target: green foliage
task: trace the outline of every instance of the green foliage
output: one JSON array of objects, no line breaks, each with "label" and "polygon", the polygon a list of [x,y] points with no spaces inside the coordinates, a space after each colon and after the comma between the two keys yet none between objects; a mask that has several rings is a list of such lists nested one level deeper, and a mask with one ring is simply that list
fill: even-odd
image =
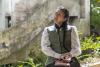
[{"label": "green foliage", "polygon": [[96,29],[99,29],[100,27],[100,18],[99,20],[100,16],[100,0],[91,0],[91,25],[95,26]]},{"label": "green foliage", "polygon": [[[92,36],[90,37],[86,37],[82,40],[81,41],[81,49],[84,50],[91,49],[95,50],[99,48],[100,48],[100,43],[98,42],[94,42],[94,38]],[[99,40],[100,37],[97,37],[95,38]]]},{"label": "green foliage", "polygon": [[91,25],[95,26],[96,28],[100,28],[100,8],[94,8],[91,15]]},{"label": "green foliage", "polygon": [[18,62],[22,63],[16,66],[20,67],[43,67],[41,63],[40,64],[36,64],[34,63],[32,58],[29,58],[28,61],[24,62],[20,61]]},{"label": "green foliage", "polygon": [[91,5],[92,3],[95,7],[96,6],[100,7],[100,0],[91,0]]},{"label": "green foliage", "polygon": [[[85,38],[81,40],[81,47],[82,53],[79,57],[78,56],[79,60],[84,60],[86,58],[95,56],[95,54],[98,55],[100,55],[100,49],[99,51],[100,47],[100,43],[99,40],[100,42],[100,37],[96,37],[95,39],[96,39],[94,43],[94,37],[92,36],[89,37],[85,37]],[[98,49],[98,50],[97,51],[97,49]]]},{"label": "green foliage", "polygon": [[95,50],[95,55],[99,57],[100,57],[100,49],[96,49],[98,50]]},{"label": "green foliage", "polygon": [[17,64],[13,64],[1,65],[0,67],[44,67],[42,63],[35,63],[33,62],[33,58],[28,58],[28,60],[26,61],[18,61],[18,63]]},{"label": "green foliage", "polygon": [[29,56],[33,58],[33,62],[36,64],[40,64],[41,63],[44,67],[45,63],[45,62],[47,58],[46,54],[45,56],[44,54],[41,50],[41,49],[40,45],[36,44],[35,46],[34,44],[33,51],[32,49]]}]

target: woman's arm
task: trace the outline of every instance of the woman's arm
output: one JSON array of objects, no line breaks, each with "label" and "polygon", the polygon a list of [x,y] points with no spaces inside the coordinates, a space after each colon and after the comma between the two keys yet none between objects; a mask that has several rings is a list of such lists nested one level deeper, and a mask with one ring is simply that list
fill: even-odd
[{"label": "woman's arm", "polygon": [[46,55],[49,56],[59,59],[61,56],[61,54],[57,53],[51,49],[50,44],[49,38],[47,30],[47,27],[46,27],[43,32],[42,34],[41,43],[42,52]]},{"label": "woman's arm", "polygon": [[81,54],[80,42],[78,32],[76,27],[74,26],[72,27],[71,38],[71,44],[72,42],[71,47],[72,48],[70,52],[70,54],[73,56],[71,57],[75,57]]}]

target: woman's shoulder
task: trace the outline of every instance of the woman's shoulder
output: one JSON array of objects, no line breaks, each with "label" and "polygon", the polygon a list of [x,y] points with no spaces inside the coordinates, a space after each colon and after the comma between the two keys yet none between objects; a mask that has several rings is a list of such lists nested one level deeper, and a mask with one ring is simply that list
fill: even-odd
[{"label": "woman's shoulder", "polygon": [[72,30],[77,29],[76,26],[72,25],[71,25],[66,26],[69,28],[67,29],[74,29]]},{"label": "woman's shoulder", "polygon": [[49,29],[47,30],[51,31],[55,30],[55,26],[53,25],[46,27],[45,26],[45,30]]},{"label": "woman's shoulder", "polygon": [[[45,31],[46,30],[52,31],[56,29],[54,25],[50,25],[52,26],[45,27]],[[70,30],[70,29],[75,30],[77,29],[77,27],[73,25],[67,25],[67,29]]]}]

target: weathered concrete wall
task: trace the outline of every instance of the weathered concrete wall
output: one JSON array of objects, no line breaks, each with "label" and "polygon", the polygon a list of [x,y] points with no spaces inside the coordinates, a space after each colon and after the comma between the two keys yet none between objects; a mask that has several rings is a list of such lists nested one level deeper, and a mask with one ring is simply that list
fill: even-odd
[{"label": "weathered concrete wall", "polygon": [[73,25],[77,26],[78,29],[81,34],[82,37],[90,35],[90,0],[80,0],[80,18],[75,20],[73,24]]},{"label": "weathered concrete wall", "polygon": [[[1,41],[0,42],[2,42],[0,43],[5,42],[5,46],[4,44],[0,46],[0,64],[11,63],[12,63],[16,62],[20,60],[24,60],[28,58],[28,53],[29,55],[31,48],[32,50],[32,46],[33,46],[37,43],[35,42],[40,42],[36,40],[37,36],[38,35],[39,35],[42,30],[43,29],[42,24],[39,24],[38,26],[34,24],[27,24],[26,28],[25,26],[23,27],[19,27],[19,26],[16,28],[14,28],[9,31],[9,30],[0,34],[2,35],[0,38],[0,40],[3,40]],[[32,26],[35,25],[34,27]],[[11,33],[12,31],[12,35]]]},{"label": "weathered concrete wall", "polygon": [[67,0],[49,0],[51,1],[45,0],[28,0],[30,1],[25,0],[23,3],[23,1],[19,1],[21,2],[17,4],[16,5],[15,11],[13,15],[13,19],[15,23],[12,24],[14,25],[18,23],[23,22],[29,18],[28,16],[34,15],[33,16],[32,20],[35,20],[47,18],[47,19],[52,20],[55,12],[56,8],[61,5],[68,9],[70,13],[70,16],[74,16],[77,18],[74,18],[73,25],[77,26],[78,29],[82,34],[83,35],[85,36],[90,34],[90,27],[89,29],[90,25],[90,0],[83,0],[85,1],[81,0],[69,0],[71,1]]},{"label": "weathered concrete wall", "polygon": [[52,17],[52,16],[54,13],[57,7],[62,5],[69,10],[70,14],[70,16],[76,16],[80,17],[80,7],[79,0],[74,1],[76,0],[69,0],[71,1],[67,0],[63,0],[65,1],[59,0],[49,0],[51,1],[47,0],[28,0],[30,1],[25,0],[24,3],[22,0],[20,3],[16,4],[16,8],[14,14],[13,13],[14,16],[12,17],[16,17],[14,19],[15,22],[19,22],[22,21],[22,22],[26,20],[24,19],[28,20],[26,18],[28,17],[26,16],[33,15],[32,13],[36,14],[36,11],[39,12],[40,9],[40,13],[39,14],[42,16],[35,15],[33,16],[36,17],[32,19],[38,18],[41,18],[41,16],[43,17],[44,16],[43,12],[45,12],[46,15],[45,15],[48,19],[48,17]]},{"label": "weathered concrete wall", "polygon": [[8,16],[9,15],[10,17],[10,13],[11,15],[14,10],[14,8],[15,4],[20,0],[0,0],[0,31],[2,31],[8,28],[8,22],[6,16]]}]

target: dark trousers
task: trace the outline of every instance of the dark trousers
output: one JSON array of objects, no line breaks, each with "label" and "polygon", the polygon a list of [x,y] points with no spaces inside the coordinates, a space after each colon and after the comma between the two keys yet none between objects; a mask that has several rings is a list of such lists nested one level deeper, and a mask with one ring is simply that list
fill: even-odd
[{"label": "dark trousers", "polygon": [[[73,57],[71,62],[70,63],[70,67],[80,67],[80,63],[78,61],[75,57]],[[55,66],[54,63],[52,63],[45,66],[46,67],[66,67],[64,66]]]}]

